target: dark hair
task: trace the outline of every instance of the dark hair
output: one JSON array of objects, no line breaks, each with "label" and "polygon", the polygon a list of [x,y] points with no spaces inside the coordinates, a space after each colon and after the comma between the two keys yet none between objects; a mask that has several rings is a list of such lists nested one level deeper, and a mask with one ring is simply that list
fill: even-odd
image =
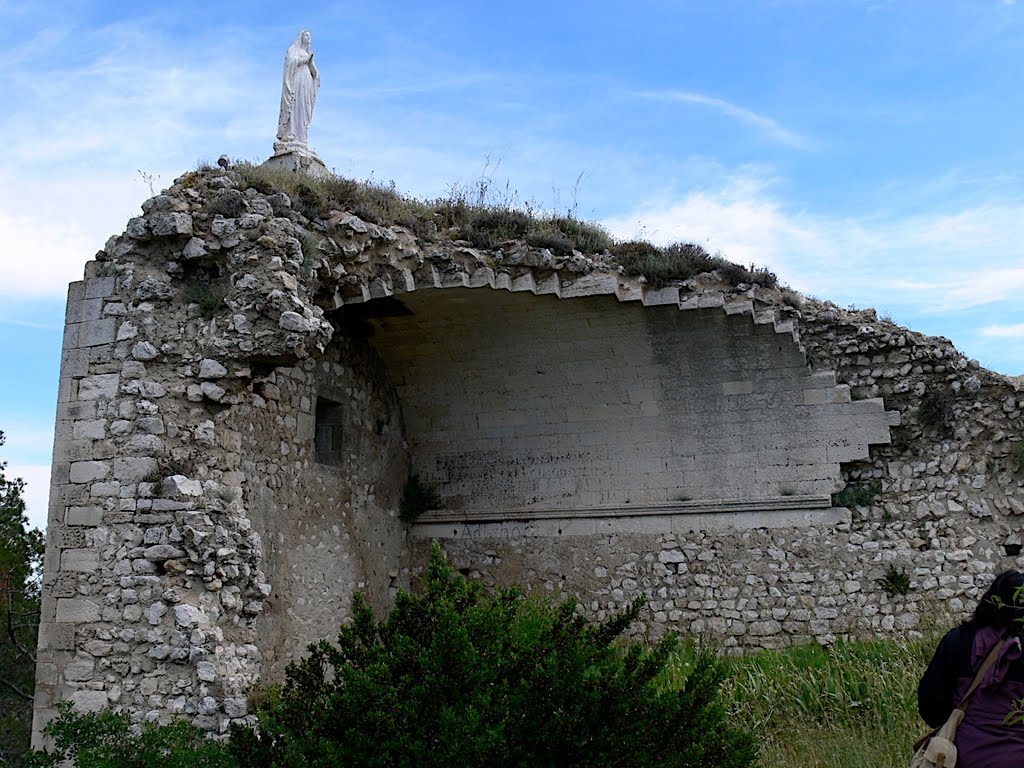
[{"label": "dark hair", "polygon": [[1024,632],[1024,602],[1016,596],[1024,587],[1024,573],[1011,569],[999,574],[982,597],[973,615],[960,626],[965,628],[976,629],[988,626],[1002,630],[1008,628],[1011,634],[1019,635]]}]

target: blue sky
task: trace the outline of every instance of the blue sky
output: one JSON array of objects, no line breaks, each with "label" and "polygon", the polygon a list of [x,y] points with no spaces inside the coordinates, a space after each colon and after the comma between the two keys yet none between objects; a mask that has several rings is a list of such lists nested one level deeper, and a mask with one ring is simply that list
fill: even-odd
[{"label": "blue sky", "polygon": [[1024,6],[1008,0],[759,0],[501,3],[463,2],[168,2],[163,4],[0,0],[0,138],[0,354],[0,426],[9,439],[0,456],[28,481],[30,517],[43,524],[66,287],[111,234],[120,232],[150,191],[219,154],[259,162],[271,154],[284,52],[300,28],[310,28],[322,82],[309,140],[330,168],[353,178],[392,181],[404,192],[430,199],[486,178],[497,197],[602,222],[618,237],[694,241],[737,261],[769,265],[792,287],[842,305],[872,306],[912,329],[949,337],[965,353],[1003,374],[1024,375],[1024,155],[1023,140]]}]

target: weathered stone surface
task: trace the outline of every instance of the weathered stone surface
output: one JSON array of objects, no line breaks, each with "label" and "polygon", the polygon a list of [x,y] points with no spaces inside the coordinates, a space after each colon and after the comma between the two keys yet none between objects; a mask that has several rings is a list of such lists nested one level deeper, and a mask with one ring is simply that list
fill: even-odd
[{"label": "weathered stone surface", "polygon": [[197,480],[191,479],[181,475],[175,475],[163,479],[163,493],[168,496],[174,498],[186,496],[197,497],[202,496],[203,492],[201,483]]},{"label": "weathered stone surface", "polygon": [[145,361],[149,361],[154,359],[159,355],[159,351],[149,341],[141,341],[134,345],[132,349],[132,355],[136,360]]},{"label": "weathered stone surface", "polygon": [[218,379],[227,376],[228,372],[225,366],[216,360],[206,358],[201,361],[199,375],[200,379]]},{"label": "weathered stone surface", "polygon": [[190,215],[183,213],[170,213],[162,212],[152,214],[149,221],[152,234],[156,237],[163,237],[181,235],[191,235],[193,231],[193,221]]},{"label": "weathered stone surface", "polygon": [[175,558],[181,558],[186,556],[186,552],[170,544],[156,544],[146,548],[143,555],[147,560],[155,562],[161,562]]}]

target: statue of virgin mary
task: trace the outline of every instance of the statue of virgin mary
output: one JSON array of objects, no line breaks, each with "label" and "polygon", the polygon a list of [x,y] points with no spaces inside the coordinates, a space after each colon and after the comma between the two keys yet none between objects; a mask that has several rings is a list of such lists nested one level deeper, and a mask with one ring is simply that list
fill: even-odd
[{"label": "statue of virgin mary", "polygon": [[302,30],[287,51],[284,64],[281,102],[277,136],[278,141],[275,145],[275,151],[307,150],[307,134],[320,83],[319,74],[313,60],[313,53],[310,46],[311,38],[309,30]]}]

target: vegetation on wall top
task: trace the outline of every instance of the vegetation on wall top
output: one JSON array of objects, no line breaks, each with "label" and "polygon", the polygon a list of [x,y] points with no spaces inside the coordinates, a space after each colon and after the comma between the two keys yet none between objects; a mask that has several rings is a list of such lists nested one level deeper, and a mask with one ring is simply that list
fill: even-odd
[{"label": "vegetation on wall top", "polygon": [[[765,267],[735,265],[720,254],[712,255],[698,244],[676,243],[662,247],[643,240],[618,241],[599,223],[581,221],[570,211],[563,214],[541,212],[535,204],[521,204],[508,189],[496,194],[486,178],[469,188],[454,184],[447,195],[431,201],[421,201],[398,192],[394,183],[360,182],[333,175],[319,180],[282,169],[271,169],[244,163],[234,167],[246,185],[268,195],[281,191],[290,197],[294,209],[311,221],[328,216],[333,211],[346,211],[374,224],[404,226],[420,238],[465,241],[477,248],[493,250],[510,241],[524,241],[532,247],[549,249],[557,257],[570,258],[574,250],[584,254],[606,254],[612,263],[621,265],[627,275],[643,275],[654,288],[716,270],[723,280],[733,285],[756,283],[766,287],[775,287],[777,276]],[[207,206],[211,213],[230,211],[231,204],[214,202]]]}]

